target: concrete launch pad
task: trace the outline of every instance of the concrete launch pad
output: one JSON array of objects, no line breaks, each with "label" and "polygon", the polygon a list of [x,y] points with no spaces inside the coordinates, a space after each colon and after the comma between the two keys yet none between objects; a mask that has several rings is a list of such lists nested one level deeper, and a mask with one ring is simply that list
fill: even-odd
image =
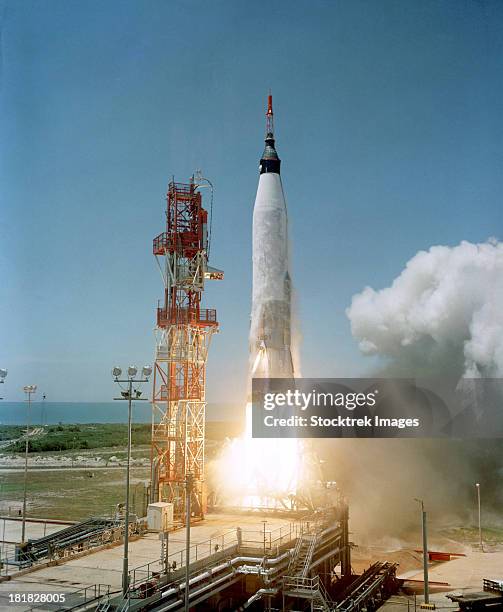
[{"label": "concrete launch pad", "polygon": [[[340,506],[300,517],[293,514],[287,516],[235,513],[209,514],[206,519],[191,526],[189,598],[193,610],[212,609],[216,602],[225,601],[234,606],[261,598],[265,587],[269,588],[268,599],[318,598],[323,587],[318,577],[312,577],[314,568],[328,576],[337,565],[341,574],[348,574],[350,565],[346,506]],[[77,554],[74,558],[49,561],[20,571],[0,584],[0,607],[7,606],[10,593],[65,593],[67,599],[64,609],[95,609],[98,601],[112,610],[121,610],[125,604],[131,610],[160,610],[167,606],[174,611],[182,606],[185,589],[185,532],[184,528],[168,533],[166,550],[166,539],[152,532],[131,540],[129,547],[129,590],[126,598],[121,594],[123,550],[119,544],[109,544]],[[52,607],[27,605],[19,609],[52,609]],[[283,576],[289,576],[288,588],[282,590]],[[107,596],[98,599],[96,593]]]},{"label": "concrete launch pad", "polygon": [[[112,547],[88,553],[84,556],[49,566],[36,568],[10,580],[0,583],[0,609],[7,608],[7,594],[15,592],[72,592],[85,587],[100,584],[110,585],[112,591],[120,591],[121,586],[123,549],[120,543]],[[281,530],[285,534],[289,533],[291,522],[284,518],[253,516],[220,513],[207,515],[204,521],[194,524],[191,528],[191,560],[200,560],[215,552],[215,547],[222,548],[222,540],[225,545],[236,537],[236,530],[239,526],[244,532],[255,538],[258,545],[263,544],[265,532],[266,545],[269,541],[271,533]],[[151,564],[150,572],[164,569],[154,562],[161,557],[161,543],[158,533],[149,533],[129,543],[130,570]],[[171,564],[178,559],[177,567],[183,564],[182,553],[185,549],[185,531],[181,529],[169,533],[168,552]],[[29,537],[43,536],[43,524],[31,524],[27,532]],[[11,522],[10,529],[13,535],[18,528],[17,523]],[[139,570],[137,577],[139,580],[145,570]],[[58,526],[50,525],[51,530]],[[25,609],[32,607],[27,605]]]}]

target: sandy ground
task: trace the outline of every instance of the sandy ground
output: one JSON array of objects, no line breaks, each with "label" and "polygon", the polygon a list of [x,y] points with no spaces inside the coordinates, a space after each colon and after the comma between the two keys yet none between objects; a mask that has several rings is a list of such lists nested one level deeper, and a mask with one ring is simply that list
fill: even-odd
[{"label": "sandy ground", "polygon": [[[28,469],[56,468],[61,469],[76,467],[96,469],[94,468],[116,467],[127,466],[126,457],[124,452],[109,450],[110,449],[85,451],[58,453],[30,453],[28,459]],[[2,471],[11,469],[24,469],[25,462],[25,458],[22,453],[10,454],[0,454],[0,468]],[[143,448],[136,449],[135,447],[132,451],[131,464],[135,466],[150,466],[150,458],[141,455],[146,454]]]},{"label": "sandy ground", "polygon": [[[454,553],[462,553],[466,556],[454,558],[449,562],[429,563],[430,601],[440,610],[458,610],[458,606],[447,599],[446,594],[481,591],[483,579],[487,578],[499,580],[503,579],[503,546],[488,546],[486,551],[482,552],[469,543],[457,541],[440,533],[432,534],[429,549]],[[380,610],[387,612],[412,611],[424,601],[423,590],[423,582],[422,553],[416,552],[414,543],[420,538],[420,533],[412,535],[406,545],[398,549],[383,546],[370,548],[362,547],[354,548],[352,556],[352,565],[355,572],[361,572],[372,562],[383,560],[398,563],[397,577],[418,580],[418,584],[404,583],[406,594],[394,595]],[[445,586],[432,584],[436,582],[449,583]]]}]

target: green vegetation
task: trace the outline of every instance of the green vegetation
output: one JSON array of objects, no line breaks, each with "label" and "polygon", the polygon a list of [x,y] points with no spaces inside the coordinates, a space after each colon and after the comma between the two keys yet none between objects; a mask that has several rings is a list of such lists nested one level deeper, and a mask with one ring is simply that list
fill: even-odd
[{"label": "green vegetation", "polygon": [[[456,527],[443,530],[443,533],[448,536],[459,541],[463,541],[473,543],[477,543],[479,537],[478,526],[468,526],[466,527]],[[500,543],[503,542],[503,527],[482,527],[482,538],[485,543],[490,544]]]},{"label": "green vegetation", "polygon": [[[29,452],[48,452],[111,447],[120,447],[124,448],[127,444],[127,424],[90,424],[68,425],[59,424],[46,427],[41,435],[29,440]],[[132,445],[144,445],[150,443],[151,429],[150,424],[133,424],[132,429]],[[7,452],[23,452],[25,448],[25,441],[21,440],[8,447]]]},{"label": "green vegetation", "polygon": [[11,439],[15,439],[19,437],[23,434],[24,430],[24,426],[18,425],[0,425],[0,441],[10,440]]},{"label": "green vegetation", "polygon": [[[125,448],[127,444],[127,424],[61,424],[46,426],[41,434],[29,440],[29,452],[38,453],[42,452],[69,451],[102,448]],[[239,435],[241,426],[237,423],[207,422],[206,427],[206,437],[211,440],[221,441],[228,437],[233,437]],[[151,440],[151,425],[146,423],[132,424],[132,442],[133,446],[149,445]],[[0,426],[0,440],[16,439],[23,435],[24,427],[20,426]],[[19,440],[3,450],[7,452],[25,452],[25,440]]]},{"label": "green vegetation", "polygon": [[[117,503],[124,502],[125,490],[125,477],[124,470],[108,469],[84,470],[66,470],[30,470],[27,487],[27,498],[28,516],[81,521],[93,516],[110,515]],[[23,470],[14,470],[2,474],[0,483],[1,514],[14,513],[21,507],[23,498]],[[130,502],[134,513],[144,514],[145,506],[145,494],[149,473],[149,467],[133,467],[131,471],[131,495]]]}]

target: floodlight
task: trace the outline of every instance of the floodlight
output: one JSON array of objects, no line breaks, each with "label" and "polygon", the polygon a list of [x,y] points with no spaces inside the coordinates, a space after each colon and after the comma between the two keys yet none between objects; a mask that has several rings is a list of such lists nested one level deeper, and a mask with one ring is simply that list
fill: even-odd
[{"label": "floodlight", "polygon": [[135,394],[137,399],[139,399],[141,397],[142,393],[142,391],[136,390],[135,389]]},{"label": "floodlight", "polygon": [[152,373],[152,367],[150,366],[144,366],[142,369],[142,373],[143,377],[148,378]]},{"label": "floodlight", "polygon": [[122,373],[122,371],[120,367],[114,366],[112,369],[112,375],[114,378],[118,378]]},{"label": "floodlight", "polygon": [[23,390],[27,393],[35,393],[37,388],[37,386],[35,385],[27,385],[23,387]]},{"label": "floodlight", "polygon": [[132,365],[128,367],[128,376],[132,378],[135,376],[136,376],[137,372],[138,371],[136,366]]},{"label": "floodlight", "polygon": [[2,381],[6,378],[8,371],[5,369],[0,369],[0,378]]}]

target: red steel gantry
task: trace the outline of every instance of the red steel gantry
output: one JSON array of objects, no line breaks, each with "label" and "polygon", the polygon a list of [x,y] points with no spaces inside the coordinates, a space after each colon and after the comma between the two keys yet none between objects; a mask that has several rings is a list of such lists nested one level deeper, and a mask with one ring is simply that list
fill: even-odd
[{"label": "red steel gantry", "polygon": [[187,475],[192,474],[191,515],[203,518],[206,508],[206,498],[204,487],[205,385],[206,360],[212,335],[219,329],[215,309],[200,308],[205,279],[222,279],[224,272],[208,267],[208,213],[202,206],[201,187],[212,187],[210,182],[198,176],[187,184],[170,182],[167,195],[166,230],[153,240],[153,251],[160,268],[164,284],[164,302],[157,307],[156,352],[153,382],[152,445],[151,449],[152,475],[151,501],[173,502],[175,517],[183,519],[186,507],[185,490]]}]

